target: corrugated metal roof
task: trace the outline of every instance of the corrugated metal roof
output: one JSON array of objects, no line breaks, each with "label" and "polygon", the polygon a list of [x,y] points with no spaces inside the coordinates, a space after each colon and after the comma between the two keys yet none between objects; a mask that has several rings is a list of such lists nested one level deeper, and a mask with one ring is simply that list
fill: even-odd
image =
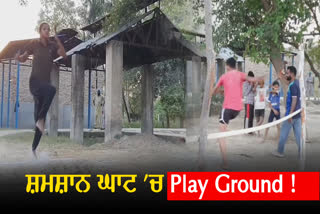
[{"label": "corrugated metal roof", "polygon": [[236,54],[229,48],[221,48],[221,49],[219,53],[216,58],[217,59],[223,59],[225,61],[230,58],[233,57],[235,58],[237,62],[244,62],[244,61],[243,57]]},{"label": "corrugated metal roof", "polygon": [[[10,59],[14,58],[14,57],[19,50],[23,52],[25,48],[32,40],[36,39],[38,38],[34,38],[32,39],[20,40],[14,41],[10,41],[7,45],[0,53],[0,58],[1,60]],[[65,30],[61,30],[58,34],[62,43],[67,51],[82,43],[82,40],[79,39],[75,37],[78,33],[72,29],[63,29]]]},{"label": "corrugated metal roof", "polygon": [[[81,28],[81,30],[86,31],[88,31],[93,34],[98,32],[102,30],[105,19],[109,17],[111,15],[109,14],[105,15],[105,16],[90,24]],[[156,2],[161,1],[159,0],[140,0],[140,4],[137,7],[138,11],[149,6],[150,5],[155,3]]]},{"label": "corrugated metal roof", "polygon": [[[105,56],[104,44],[105,46],[109,41],[113,39],[120,40],[121,34],[125,32],[131,32],[137,30],[149,24],[154,21],[158,21],[164,25],[163,29],[169,33],[164,36],[170,37],[171,40],[174,40],[182,46],[187,50],[193,53],[192,55],[196,55],[201,57],[205,57],[205,53],[188,41],[184,39],[182,35],[179,31],[170,21],[160,10],[158,7],[144,14],[139,16],[128,23],[124,25],[117,31],[111,34],[106,34],[89,40],[82,43],[76,47],[67,52],[67,57],[77,53],[85,55],[89,58],[93,57],[97,57],[96,51],[98,52],[97,47],[101,52],[100,56],[103,61]],[[158,58],[153,60],[165,59],[170,58],[170,54],[167,54],[172,50],[167,50],[163,50],[153,57]],[[62,57],[58,57],[55,61],[63,64]],[[155,13],[160,13],[161,17],[155,18]],[[71,62],[70,56],[69,58],[67,66],[71,66]],[[136,52],[135,55],[139,55],[139,52]],[[183,57],[182,52],[179,56]],[[86,68],[89,69],[89,66]]]}]

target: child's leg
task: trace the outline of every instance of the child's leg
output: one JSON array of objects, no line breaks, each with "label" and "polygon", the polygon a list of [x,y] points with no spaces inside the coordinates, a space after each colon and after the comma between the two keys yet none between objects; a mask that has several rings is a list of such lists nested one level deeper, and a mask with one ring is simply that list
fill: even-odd
[{"label": "child's leg", "polygon": [[262,142],[264,142],[267,138],[269,130],[269,129],[268,127],[265,131],[264,137]]},{"label": "child's leg", "polygon": [[[261,126],[264,120],[264,118],[265,117],[261,116],[258,118],[257,125],[257,126]],[[258,135],[260,138],[260,131],[258,131]]]}]

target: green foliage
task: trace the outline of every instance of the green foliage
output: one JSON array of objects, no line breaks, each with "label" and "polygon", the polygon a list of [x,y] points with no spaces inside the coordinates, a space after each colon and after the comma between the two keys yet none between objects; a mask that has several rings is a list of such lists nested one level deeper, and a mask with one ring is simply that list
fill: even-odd
[{"label": "green foliage", "polygon": [[212,97],[210,108],[210,115],[219,115],[221,112],[224,99],[225,98],[221,95],[219,94],[217,95]]},{"label": "green foliage", "polygon": [[161,107],[170,119],[173,119],[177,117],[183,117],[184,115],[184,108],[185,104],[184,99],[184,90],[182,87],[178,86],[171,86],[164,92],[160,99]]},{"label": "green foliage", "polygon": [[135,17],[136,17],[139,6],[143,1],[144,0],[133,0],[129,1],[117,0],[112,1],[113,5],[110,15],[110,16],[105,23],[104,28],[107,33],[111,33],[116,31],[118,28],[134,18]]},{"label": "green foliage", "polygon": [[154,86],[154,90],[155,98],[162,96],[169,87],[176,86],[184,87],[184,67],[185,65],[182,59],[174,59],[154,64],[154,79],[155,77]]},{"label": "green foliage", "polygon": [[[106,33],[111,33],[115,31],[120,27],[127,23],[131,20],[144,12],[143,10],[140,10],[141,6],[145,1],[143,0],[132,0],[128,1],[118,0],[112,0],[112,9],[110,13],[110,17],[108,19],[105,23],[104,28]],[[183,0],[185,1],[177,0],[161,0],[161,9],[175,25],[179,28],[187,29],[192,30],[196,30],[200,26],[193,22],[193,15],[187,16],[185,14],[193,14],[194,12],[192,5],[194,0]],[[158,6],[157,4],[149,6],[149,10],[154,8]]]},{"label": "green foliage", "polygon": [[90,24],[96,21],[106,15],[111,10],[112,6],[112,0],[81,0],[82,5],[80,6],[78,10],[79,10],[78,13],[80,17],[83,22],[83,24]]},{"label": "green foliage", "polygon": [[[38,24],[43,23],[41,22],[46,22],[51,26],[58,25],[58,29],[69,28],[78,29],[80,26],[81,21],[77,15],[78,11],[78,9],[75,4],[75,1],[71,0],[58,0],[54,1],[48,0],[41,0],[41,3],[42,7],[39,16]],[[38,30],[38,27],[35,29]]]},{"label": "green foliage", "polygon": [[140,116],[141,112],[141,77],[142,67],[138,67],[130,70],[124,73],[124,91],[125,95],[128,99],[128,105],[129,111],[133,120],[137,120]]},{"label": "green foliage", "polygon": [[[153,64],[154,80],[153,86],[155,103],[154,108],[154,113],[156,121],[159,117],[160,121],[165,121],[167,116],[169,115],[171,120],[175,117],[184,117],[184,63],[181,59],[176,59],[163,62]],[[140,119],[141,111],[141,77],[142,67],[138,67],[125,72],[124,77],[124,91],[125,95],[128,99],[128,107],[133,120],[137,120]],[[171,102],[176,102],[173,106],[169,106],[173,103]],[[177,96],[181,96],[180,98]]]},{"label": "green foliage", "polygon": [[320,43],[319,41],[316,45],[316,46],[310,48],[310,51],[309,49],[308,53],[311,59],[318,68],[320,68]]},{"label": "green foliage", "polygon": [[41,0],[42,7],[39,16],[38,24],[44,22],[48,22],[52,26],[58,24],[58,29],[68,28],[72,28],[76,30],[83,26],[91,23],[101,18],[109,12],[112,6],[111,0],[81,0],[81,3],[78,7],[76,4],[76,0],[58,0],[54,1],[48,0]]},{"label": "green foliage", "polygon": [[269,59],[272,47],[276,47],[283,51],[283,42],[289,37],[299,44],[302,38],[302,34],[310,24],[310,14],[304,3],[299,0],[263,0],[259,1],[255,0],[236,0],[232,1],[224,0],[219,1],[215,1],[215,8],[213,12],[216,16],[214,26],[214,39],[215,49],[217,50],[224,46],[230,47],[236,51],[243,52],[247,56],[251,57],[254,61],[267,63]]}]

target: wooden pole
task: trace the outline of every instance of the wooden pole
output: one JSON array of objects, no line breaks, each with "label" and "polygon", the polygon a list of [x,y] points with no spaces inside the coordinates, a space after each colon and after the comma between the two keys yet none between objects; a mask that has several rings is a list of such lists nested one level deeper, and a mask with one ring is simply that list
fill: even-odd
[{"label": "wooden pole", "polygon": [[206,42],[206,46],[207,68],[207,74],[204,93],[203,98],[201,114],[200,119],[200,130],[199,147],[198,166],[200,170],[204,170],[205,164],[205,153],[207,145],[207,131],[208,127],[209,109],[211,101],[210,94],[210,89],[214,83],[215,75],[215,65],[212,64],[215,63],[215,55],[213,51],[212,27],[212,4],[211,0],[204,0],[205,10],[205,20]]},{"label": "wooden pole", "polygon": [[305,59],[304,44],[301,44],[299,48],[299,63],[298,72],[300,84],[301,96],[301,109],[302,107],[301,116],[302,129],[301,131],[300,150],[299,156],[300,160],[299,167],[301,171],[304,171],[305,167],[306,154],[306,150],[305,146],[306,142],[306,94],[304,79],[304,63]]}]

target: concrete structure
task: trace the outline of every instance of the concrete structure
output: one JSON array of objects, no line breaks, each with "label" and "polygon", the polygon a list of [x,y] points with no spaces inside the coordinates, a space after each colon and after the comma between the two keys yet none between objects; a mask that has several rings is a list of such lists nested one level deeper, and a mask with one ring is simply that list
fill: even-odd
[{"label": "concrete structure", "polygon": [[110,41],[106,46],[106,68],[105,101],[105,141],[109,141],[116,136],[121,134],[122,126],[122,120],[123,116],[122,109],[123,71],[123,43],[118,41]]},{"label": "concrete structure", "polygon": [[70,139],[75,141],[79,143],[83,143],[83,132],[84,126],[83,128],[84,120],[84,71],[85,57],[81,55],[76,54],[72,56],[72,88],[71,93],[72,99],[71,110],[72,108],[71,115],[71,124]]},{"label": "concrete structure", "polygon": [[[143,134],[153,134],[153,75],[152,64],[158,62],[170,59],[179,58],[192,61],[192,67],[188,69],[193,83],[192,88],[193,95],[191,100],[193,111],[191,117],[200,111],[202,86],[201,81],[201,62],[205,60],[204,54],[195,46],[183,38],[182,34],[158,8],[156,8],[136,18],[122,27],[115,33],[108,35],[103,35],[84,42],[67,52],[69,58],[76,54],[80,54],[87,58],[84,65],[84,69],[90,69],[105,64],[105,129],[105,142],[108,142],[114,138],[122,134],[122,126],[123,110],[122,105],[123,70],[140,66],[144,66],[142,81],[142,113],[141,111],[142,119],[141,125]],[[74,62],[70,65],[70,60],[63,61],[60,57],[55,61],[66,66],[76,66]],[[77,141],[81,142],[83,135],[79,133]],[[80,127],[72,127],[70,128],[80,130]],[[84,104],[77,102],[77,106]],[[81,117],[81,115],[72,115],[76,117]],[[88,63],[93,60],[96,63]],[[104,60],[101,56],[105,56]],[[76,102],[73,98],[72,102]]]},{"label": "concrete structure", "polygon": [[142,97],[141,101],[142,105],[142,109],[141,128],[141,133],[143,134],[147,134],[152,135],[153,133],[153,82],[153,70],[152,65],[144,65],[144,68],[142,76],[142,86],[141,84]]},{"label": "concrete structure", "polygon": [[196,140],[199,135],[199,120],[201,112],[201,100],[202,96],[203,86],[201,79],[206,76],[204,72],[201,72],[201,57],[192,57],[192,61],[187,61],[186,64],[186,102],[186,111],[185,109],[186,114],[185,118],[186,134],[186,142],[192,142]]}]

